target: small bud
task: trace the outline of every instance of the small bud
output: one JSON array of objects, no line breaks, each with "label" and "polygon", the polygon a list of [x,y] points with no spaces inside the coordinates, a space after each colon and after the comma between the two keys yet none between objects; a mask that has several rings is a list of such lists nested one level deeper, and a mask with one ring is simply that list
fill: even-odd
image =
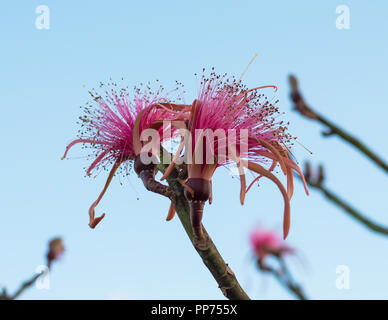
[{"label": "small bud", "polygon": [[309,162],[305,162],[305,164],[304,175],[307,182],[310,182],[311,180],[311,167]]},{"label": "small bud", "polygon": [[320,165],[318,170],[317,184],[322,185],[324,181],[325,177],[324,173],[324,169],[323,165]]},{"label": "small bud", "polygon": [[49,267],[53,261],[60,259],[60,258],[63,254],[65,250],[65,248],[63,242],[61,238],[55,238],[49,241],[49,250],[47,254],[47,263]]}]

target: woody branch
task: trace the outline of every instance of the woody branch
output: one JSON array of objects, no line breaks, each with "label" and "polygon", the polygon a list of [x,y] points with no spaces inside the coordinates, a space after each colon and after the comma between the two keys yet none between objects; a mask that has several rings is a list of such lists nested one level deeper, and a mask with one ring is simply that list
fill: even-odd
[{"label": "woody branch", "polygon": [[[182,171],[184,172],[185,168],[180,168],[180,170],[174,168],[167,180],[169,186],[175,195],[175,201],[173,201],[176,212],[187,234],[195,249],[200,256],[203,262],[209,270],[218,284],[223,294],[230,300],[251,300],[239,283],[235,275],[223,258],[217,249],[211,238],[203,226],[202,226],[205,237],[207,240],[205,248],[202,248],[196,244],[190,220],[190,211],[189,204],[184,195],[184,189],[179,181],[182,177]],[[167,167],[162,160],[158,167],[160,172],[164,173]],[[169,198],[170,198],[170,195],[165,195]]]},{"label": "woody branch", "polygon": [[369,218],[344,200],[333,191],[328,188],[324,185],[325,178],[324,169],[322,165],[319,168],[318,175],[314,176],[311,169],[310,164],[306,162],[304,171],[305,179],[308,185],[316,190],[320,191],[325,197],[327,199],[339,207],[350,216],[370,230],[377,233],[388,236],[388,228],[380,225],[374,222]]},{"label": "woody branch", "polygon": [[302,95],[299,90],[298,82],[295,76],[291,75],[289,77],[289,81],[291,89],[291,98],[294,103],[294,109],[298,112],[303,116],[309,119],[317,121],[326,126],[327,130],[322,133],[324,137],[325,136],[337,135],[338,136],[356,148],[387,173],[388,173],[388,163],[386,162],[373,151],[364,143],[329,120],[323,116],[307,105]]}]

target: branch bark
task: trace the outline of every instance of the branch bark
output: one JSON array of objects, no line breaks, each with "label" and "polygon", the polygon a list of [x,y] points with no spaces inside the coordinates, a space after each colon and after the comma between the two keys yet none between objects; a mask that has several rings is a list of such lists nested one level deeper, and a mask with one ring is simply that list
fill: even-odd
[{"label": "branch bark", "polygon": [[323,195],[330,201],[338,206],[342,209],[352,217],[370,230],[383,235],[388,236],[388,228],[377,224],[363,214],[362,214],[356,209],[346,202],[333,192],[324,186],[319,184],[312,184],[307,181],[308,185],[313,188],[322,192]]},{"label": "branch bark", "polygon": [[279,270],[271,266],[266,265],[263,261],[259,259],[258,262],[259,269],[264,272],[272,274],[278,282],[293,294],[297,298],[301,300],[308,300],[308,299],[303,290],[302,287],[295,282],[285,262],[282,257],[277,257],[281,267]]},{"label": "branch bark", "polygon": [[[179,182],[180,174],[176,167],[167,179],[168,184],[175,194],[175,202],[174,206],[178,216],[187,234],[195,249],[217,282],[223,294],[230,300],[250,300],[250,299],[241,286],[232,270],[225,262],[209,235],[203,226],[203,230],[207,243],[206,248],[200,249],[198,245],[196,245],[190,221],[190,211],[188,202],[184,196],[184,190],[182,186]],[[163,174],[166,167],[162,163],[157,167]]]},{"label": "branch bark", "polygon": [[325,136],[337,135],[347,142],[352,145],[361,152],[365,155],[378,166],[388,173],[388,163],[387,163],[360,140],[348,133],[318,113],[305,103],[304,99],[299,90],[298,83],[297,79],[291,75],[289,77],[289,81],[291,89],[291,98],[294,103],[294,109],[298,111],[301,115],[307,118],[317,121],[321,123],[327,127],[327,131],[324,131],[323,134]]},{"label": "branch bark", "polygon": [[33,285],[39,277],[43,276],[45,272],[43,271],[44,272],[35,275],[30,279],[24,282],[19,288],[13,295],[8,295],[6,290],[4,288],[2,294],[0,294],[0,300],[14,300],[19,297],[22,293]]},{"label": "branch bark", "polygon": [[[362,224],[370,230],[383,235],[388,235],[388,228],[380,225],[374,222],[349,204],[339,196],[329,189],[324,186],[325,175],[323,166],[320,166],[318,175],[314,177],[312,171],[308,162],[306,162],[305,167],[304,174],[306,182],[309,186],[319,191],[331,202],[337,205],[347,213],[353,218]],[[299,176],[297,177],[301,180]]]}]

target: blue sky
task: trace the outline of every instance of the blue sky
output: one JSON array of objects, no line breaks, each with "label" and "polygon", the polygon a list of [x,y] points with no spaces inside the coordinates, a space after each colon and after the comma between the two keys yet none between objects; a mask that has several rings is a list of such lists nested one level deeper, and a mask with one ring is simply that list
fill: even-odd
[{"label": "blue sky", "polygon": [[[169,205],[168,200],[146,192],[134,174],[124,180],[116,178],[98,208],[98,212],[107,212],[107,218],[94,230],[89,229],[87,211],[104,184],[107,175],[101,174],[96,179],[84,178],[84,167],[88,164],[80,147],[71,151],[69,160],[59,161],[65,146],[76,134],[80,108],[90,98],[82,86],[94,87],[101,81],[124,78],[128,86],[157,79],[170,88],[176,79],[184,83],[188,102],[196,92],[195,73],[214,65],[218,72],[239,76],[256,51],[260,54],[243,79],[248,86],[277,84],[281,109],[291,124],[289,130],[314,152],[311,157],[303,148],[295,147],[294,153],[299,161],[310,160],[313,164],[324,163],[327,174],[327,185],[378,222],[388,225],[386,196],[387,176],[356,151],[335,137],[322,139],[319,125],[303,119],[291,109],[287,79],[289,72],[297,75],[307,102],[364,140],[383,157],[388,158],[386,124],[388,113],[385,98],[388,82],[387,3],[383,1],[188,1],[49,1],[8,1],[0,8],[0,86],[2,119],[0,129],[1,152],[0,215],[0,284],[12,291],[42,263],[47,240],[56,234],[64,237],[67,251],[62,261],[53,268],[50,291],[33,289],[22,296],[27,299],[95,299],[118,298],[143,299],[223,299],[217,285],[190,244],[177,218],[168,223],[164,220]],[[288,242],[297,248],[303,262],[293,259],[289,261],[295,276],[303,285],[307,294],[314,299],[387,298],[388,239],[369,232],[312,190],[309,197],[304,196],[302,185],[298,184],[292,203],[292,224]],[[244,208],[238,203],[239,182],[222,169],[216,173],[214,184],[214,203],[206,208],[204,223],[220,251],[253,299],[292,298],[272,279],[266,279],[255,270],[249,257],[248,233],[258,222],[281,231],[282,198],[271,182],[262,182],[260,188],[249,192]],[[35,8],[43,3],[51,9],[51,30],[35,29]],[[350,30],[337,30],[335,8],[342,3],[350,7]],[[337,265],[347,265],[350,270],[350,290],[337,290],[335,285]]]}]

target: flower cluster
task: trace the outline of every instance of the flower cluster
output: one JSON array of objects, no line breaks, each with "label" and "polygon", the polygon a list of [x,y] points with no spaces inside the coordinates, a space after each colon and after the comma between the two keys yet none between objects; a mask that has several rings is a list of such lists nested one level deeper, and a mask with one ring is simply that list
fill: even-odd
[{"label": "flower cluster", "polygon": [[[262,177],[270,179],[277,185],[284,199],[284,238],[288,234],[290,223],[290,202],[293,192],[293,169],[304,178],[299,168],[289,157],[294,138],[287,133],[287,124],[277,120],[279,113],[277,102],[269,99],[261,92],[265,87],[277,91],[277,86],[263,86],[249,89],[236,79],[218,75],[213,70],[208,77],[203,73],[197,98],[189,105],[176,103],[167,95],[163,95],[163,90],[158,90],[155,95],[148,87],[144,92],[136,88],[134,97],[130,98],[127,90],[107,90],[105,98],[91,93],[96,103],[93,107],[88,106],[85,110],[85,116],[81,117],[83,130],[81,137],[68,145],[64,157],[72,146],[78,143],[89,144],[94,153],[94,160],[87,170],[87,175],[99,167],[112,166],[106,185],[98,198],[89,209],[90,225],[93,229],[105,215],[95,218],[94,210],[104,194],[117,169],[126,162],[125,171],[129,171],[128,166],[132,165],[147,189],[170,197],[172,201],[168,219],[174,216],[174,197],[168,187],[154,180],[158,162],[161,143],[180,136],[181,140],[177,151],[169,163],[161,180],[167,179],[179,160],[183,160],[187,166],[188,178],[184,181],[180,181],[185,189],[185,194],[190,206],[190,216],[195,239],[204,239],[201,223],[205,202],[212,203],[212,178],[216,168],[236,163],[241,183],[240,194],[240,201],[243,205],[247,191]],[[273,172],[278,165],[287,179],[286,189]],[[247,187],[245,170],[251,171],[257,175]],[[150,130],[155,132],[149,135]]]}]

